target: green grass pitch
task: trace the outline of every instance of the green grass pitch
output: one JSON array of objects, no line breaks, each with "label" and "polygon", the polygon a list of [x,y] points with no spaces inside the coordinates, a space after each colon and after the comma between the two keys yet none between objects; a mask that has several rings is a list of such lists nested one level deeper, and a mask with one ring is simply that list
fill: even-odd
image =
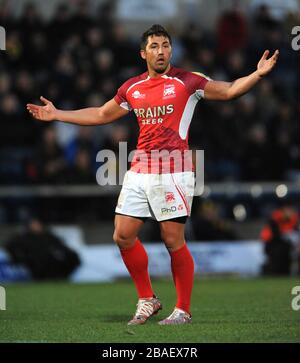
[{"label": "green grass pitch", "polygon": [[289,279],[280,278],[276,279],[196,279],[194,288],[192,305],[193,323],[185,326],[160,326],[156,323],[172,311],[175,300],[175,291],[171,280],[154,281],[153,285],[164,306],[162,311],[142,326],[127,328],[127,322],[135,310],[136,298],[134,287],[130,280],[106,284],[78,284],[56,283],[14,284],[6,285],[6,311],[0,311],[0,342],[100,342],[157,343],[172,342],[185,343],[218,342],[300,342],[300,310],[294,311],[291,306],[293,296],[290,292],[294,286],[300,285],[300,279],[293,278]]}]

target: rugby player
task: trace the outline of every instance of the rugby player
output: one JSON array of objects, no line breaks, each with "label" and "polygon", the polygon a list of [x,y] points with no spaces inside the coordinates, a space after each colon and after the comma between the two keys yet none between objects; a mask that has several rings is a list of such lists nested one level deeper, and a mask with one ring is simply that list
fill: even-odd
[{"label": "rugby player", "polygon": [[[177,151],[181,162],[184,158],[184,151],[188,150],[188,132],[196,104],[200,100],[230,100],[245,94],[273,69],[279,56],[278,50],[269,58],[269,50],[265,51],[258,63],[255,72],[231,82],[215,81],[200,73],[183,70],[171,65],[172,45],[171,36],[162,26],[155,24],[142,35],[140,53],[141,57],[146,61],[147,71],[126,81],[118,90],[115,97],[100,107],[94,107],[71,111],[58,110],[51,101],[41,96],[42,105],[27,104],[27,109],[37,119],[43,121],[57,120],[82,125],[98,125],[110,123],[133,111],[136,117],[140,130],[136,154],[132,161],[130,170],[126,174],[116,208],[115,227],[113,238],[120,250],[121,256],[136,287],[138,298],[136,311],[128,325],[144,324],[149,318],[161,310],[162,304],[153,290],[148,271],[148,258],[145,248],[137,236],[146,218],[151,217],[158,221],[162,239],[170,255],[172,273],[177,295],[177,300],[173,312],[158,323],[161,325],[190,323],[192,321],[190,308],[194,274],[194,262],[185,240],[184,233],[185,222],[191,211],[194,183],[194,172],[191,163],[180,163],[173,158],[168,160],[152,158],[153,151],[166,150],[170,152]],[[184,164],[184,168],[178,169],[179,164]]]}]

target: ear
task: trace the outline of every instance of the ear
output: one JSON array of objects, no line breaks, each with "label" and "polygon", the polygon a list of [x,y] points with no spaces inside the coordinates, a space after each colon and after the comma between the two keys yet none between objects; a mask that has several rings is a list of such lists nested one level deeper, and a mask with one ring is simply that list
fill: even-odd
[{"label": "ear", "polygon": [[146,57],[146,53],[145,50],[140,50],[140,54],[141,56],[145,61]]}]

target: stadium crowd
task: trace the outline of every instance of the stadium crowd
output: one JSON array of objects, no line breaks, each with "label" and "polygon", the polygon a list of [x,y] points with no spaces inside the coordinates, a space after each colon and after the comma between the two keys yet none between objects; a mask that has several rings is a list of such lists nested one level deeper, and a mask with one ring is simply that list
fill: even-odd
[{"label": "stadium crowd", "polygon": [[[25,105],[29,102],[39,102],[39,95],[47,96],[58,108],[73,109],[99,105],[114,96],[117,89],[127,78],[145,70],[145,66],[139,58],[139,33],[134,40],[127,36],[122,24],[114,20],[113,1],[99,6],[99,12],[90,16],[88,2],[80,2],[76,12],[71,12],[67,4],[59,5],[53,17],[47,22],[34,4],[26,5],[20,17],[15,17],[3,3],[0,9],[0,22],[7,30],[7,50],[0,55],[0,115],[2,127],[0,137],[0,184],[67,183],[96,183],[96,152],[104,148],[117,149],[119,141],[130,141],[129,149],[134,149],[138,131],[133,113],[118,123],[95,129],[67,126],[56,123],[50,125],[40,124],[28,115]],[[190,146],[205,150],[206,181],[243,180],[294,180],[300,178],[300,128],[297,116],[300,110],[300,86],[299,52],[292,50],[290,30],[296,18],[291,15],[280,21],[272,17],[267,6],[260,6],[250,17],[236,9],[225,12],[219,18],[214,32],[205,31],[200,24],[189,23],[179,34],[171,24],[169,28],[173,37],[173,65],[204,73],[213,79],[232,80],[254,71],[258,60],[265,49],[280,49],[280,60],[276,69],[249,94],[233,102],[200,102],[191,127]]]}]

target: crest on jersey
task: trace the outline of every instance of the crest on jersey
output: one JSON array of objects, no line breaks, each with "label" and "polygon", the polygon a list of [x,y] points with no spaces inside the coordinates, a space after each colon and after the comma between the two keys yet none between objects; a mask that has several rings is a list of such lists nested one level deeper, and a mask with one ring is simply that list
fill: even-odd
[{"label": "crest on jersey", "polygon": [[164,86],[163,99],[172,98],[176,97],[175,86],[174,84],[167,84],[165,85]]},{"label": "crest on jersey", "polygon": [[136,99],[141,99],[145,98],[145,94],[142,94],[137,90],[132,93],[132,97]]},{"label": "crest on jersey", "polygon": [[173,192],[166,192],[165,195],[165,201],[168,203],[174,202],[175,201],[175,197]]}]

